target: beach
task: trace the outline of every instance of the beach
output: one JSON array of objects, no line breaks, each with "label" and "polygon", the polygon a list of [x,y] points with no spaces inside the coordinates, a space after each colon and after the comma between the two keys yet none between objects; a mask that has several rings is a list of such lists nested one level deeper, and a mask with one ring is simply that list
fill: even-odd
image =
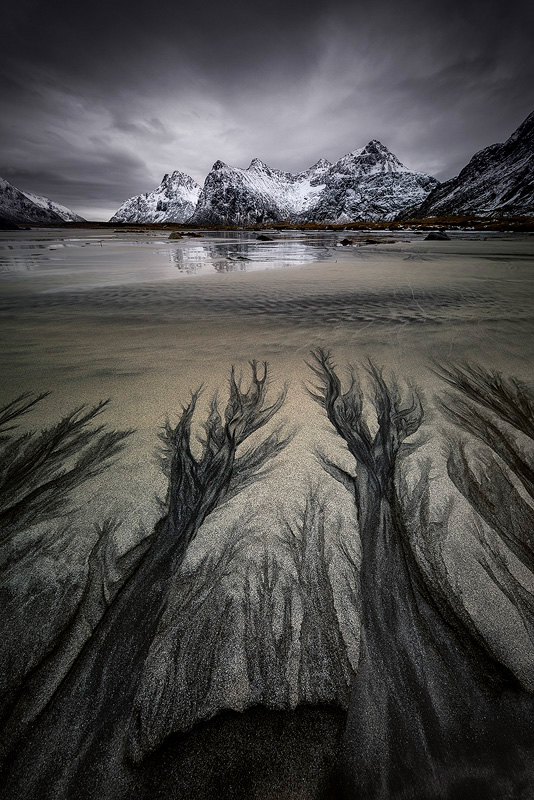
[{"label": "beach", "polygon": [[[23,271],[14,269],[1,273],[2,401],[24,392],[53,392],[32,414],[32,424],[48,422],[78,405],[112,399],[104,417],[111,426],[137,429],[113,476],[125,469],[128,477],[118,497],[110,497],[109,474],[105,480],[106,502],[144,512],[150,507],[159,473],[156,463],[157,435],[167,416],[174,420],[192,390],[204,385],[204,402],[217,388],[223,395],[231,364],[246,372],[248,360],[269,361],[274,384],[290,383],[283,415],[300,429],[293,448],[301,442],[303,451],[322,414],[307,394],[305,384],[312,376],[305,363],[314,347],[330,349],[337,364],[359,364],[370,358],[402,379],[414,379],[431,407],[440,386],[431,370],[433,360],[470,360],[533,381],[534,369],[530,348],[534,326],[534,236],[498,235],[458,238],[452,241],[408,241],[357,247],[321,247],[319,262],[245,271],[169,277],[169,269],[149,266],[128,273],[128,258],[141,263],[143,248],[132,246],[132,238],[146,242],[146,233],[128,234],[128,247],[118,253],[95,246],[103,263],[68,267],[68,261]],[[196,250],[204,240],[194,239]],[[161,249],[161,234],[154,237]],[[292,469],[299,472],[298,459]]]},{"label": "beach", "polygon": [[[242,409],[252,399],[251,377],[268,371],[266,408],[287,393],[279,411],[236,452],[244,457],[267,436],[265,469],[228,496],[197,526],[180,569],[166,577],[166,598],[148,655],[131,662],[141,677],[137,697],[142,720],[137,748],[165,753],[170,733],[195,731],[198,721],[218,719],[219,711],[242,712],[259,703],[288,711],[288,739],[309,723],[296,715],[297,732],[291,733],[294,708],[307,703],[330,703],[334,714],[312,711],[327,731],[323,753],[335,754],[348,700],[347,688],[358,666],[360,644],[357,575],[362,555],[352,481],[359,472],[342,436],[336,436],[316,388],[322,384],[320,360],[335,366],[344,392],[354,380],[364,390],[362,411],[373,437],[378,427],[379,382],[383,378],[408,415],[412,395],[418,430],[396,460],[396,488],[422,564],[429,553],[487,643],[524,689],[533,691],[534,658],[529,631],[515,605],[485,568],[479,518],[447,470],[447,458],[460,451],[462,436],[446,415],[449,388],[439,370],[468,362],[534,383],[531,343],[534,330],[534,235],[456,233],[448,241],[428,241],[410,231],[340,245],[342,233],[313,235],[287,231],[265,244],[247,232],[213,233],[170,242],[159,232],[40,231],[0,234],[1,404],[25,393],[51,393],[19,420],[21,432],[52,426],[74,409],[110,399],[96,423],[133,432],[109,469],[73,491],[69,513],[51,524],[21,530],[6,547],[3,587],[8,606],[2,657],[10,673],[24,675],[76,601],[81,621],[69,631],[52,688],[71,662],[68,648],[82,647],[106,607],[125,578],[120,570],[137,544],[143,549],[169,505],[160,438],[168,419],[172,430],[194,396],[196,400],[190,447],[194,458],[202,454],[215,394],[224,418],[232,366]],[[249,627],[254,607],[268,616],[274,649],[281,647],[283,624],[290,624],[280,675],[266,673],[264,692],[250,670],[260,641],[267,655],[268,635]],[[129,778],[111,744],[105,780],[111,798],[127,790]],[[122,636],[111,632],[107,646],[93,636],[95,657],[131,658]],[[321,774],[313,747],[302,760],[304,799]],[[118,596],[117,625],[128,624],[136,577]],[[306,644],[310,621],[328,636],[338,629],[338,645],[327,645]],[[111,524],[97,580],[91,566],[98,532]],[[511,559],[508,572],[527,591],[532,591],[532,574]],[[37,767],[31,777],[23,757],[20,778],[30,795],[44,778]],[[129,637],[142,636],[145,616],[136,598]],[[211,652],[205,694],[199,688],[203,651]],[[76,778],[75,762],[57,777],[61,788]],[[44,717],[47,735],[60,741],[63,728]],[[74,702],[85,708],[85,694],[73,678]],[[167,779],[172,782],[181,762],[172,755]],[[211,568],[217,577],[205,596],[203,583]],[[152,547],[156,566],[167,541],[160,532],[160,549]],[[157,581],[147,578],[144,591],[159,592]],[[421,486],[429,500],[430,517],[425,517]],[[101,697],[100,671],[95,670],[95,692]],[[269,591],[273,606],[256,606]],[[81,590],[96,580],[94,598]],[[308,689],[302,681],[303,667],[311,671]],[[292,776],[297,762],[288,754],[287,768]],[[250,724],[247,715],[235,719],[236,726]],[[395,580],[388,566],[380,580]],[[302,593],[287,600],[286,588]],[[147,558],[137,573],[153,567]],[[88,727],[98,746],[98,728]]]}]

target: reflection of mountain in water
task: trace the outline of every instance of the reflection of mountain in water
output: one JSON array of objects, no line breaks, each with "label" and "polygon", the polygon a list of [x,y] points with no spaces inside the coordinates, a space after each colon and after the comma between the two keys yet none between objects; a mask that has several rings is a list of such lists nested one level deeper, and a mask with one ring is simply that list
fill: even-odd
[{"label": "reflection of mountain in water", "polygon": [[0,273],[7,273],[28,271],[28,272],[36,270],[39,266],[39,262],[37,258],[31,256],[25,257],[16,256],[6,257],[2,256],[0,259]]},{"label": "reflection of mountain in water", "polygon": [[271,242],[249,241],[207,242],[201,245],[195,244],[178,245],[175,249],[169,250],[170,259],[180,272],[185,274],[238,272],[269,268],[280,268],[288,266],[307,264],[328,258],[328,249],[323,246],[312,245],[299,242],[278,240]]},{"label": "reflection of mountain in water", "polygon": [[[43,255],[43,253],[34,251],[46,248],[41,244],[25,244],[17,243],[16,247],[10,244],[0,245],[0,273],[33,271],[40,266],[39,260]],[[32,251],[27,253],[23,250]]]}]

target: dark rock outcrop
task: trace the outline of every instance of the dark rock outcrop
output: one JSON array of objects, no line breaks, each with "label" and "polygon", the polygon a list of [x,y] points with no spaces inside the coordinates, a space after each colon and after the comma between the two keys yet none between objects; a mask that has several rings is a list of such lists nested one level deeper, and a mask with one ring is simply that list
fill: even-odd
[{"label": "dark rock outcrop", "polygon": [[425,237],[424,241],[439,241],[450,240],[450,238],[445,232],[439,231],[432,231]]}]

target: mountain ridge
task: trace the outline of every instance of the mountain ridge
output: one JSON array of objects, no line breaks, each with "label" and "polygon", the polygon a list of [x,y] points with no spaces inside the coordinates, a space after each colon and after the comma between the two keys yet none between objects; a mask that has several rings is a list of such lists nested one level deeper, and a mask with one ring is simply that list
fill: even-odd
[{"label": "mountain ridge", "polygon": [[45,197],[21,190],[14,186],[5,179],[0,178],[0,217],[12,224],[23,223],[54,223],[61,224],[66,221],[85,222],[85,219],[68,208]]},{"label": "mountain ridge", "polygon": [[334,163],[321,158],[309,169],[294,174],[274,169],[255,157],[246,169],[232,167],[221,161],[216,161],[206,179],[194,214],[189,222],[193,224],[249,224],[288,221],[296,222],[329,221],[333,222],[366,219],[373,221],[381,219],[392,220],[405,208],[424,199],[439,182],[428,175],[410,170],[378,140],[371,140],[367,145],[343,156]]},{"label": "mountain ridge", "polygon": [[[110,219],[109,223],[169,223],[203,225],[238,225],[288,223],[318,223],[385,222],[453,216],[475,217],[526,216],[534,213],[534,112],[503,142],[490,145],[477,152],[458,175],[442,183],[432,176],[408,168],[377,138],[342,156],[333,163],[322,157],[307,169],[294,173],[273,168],[256,156],[246,168],[233,167],[217,159],[201,187],[190,176],[178,170],[164,175],[160,184],[154,190],[126,199]],[[48,198],[20,190],[0,177],[0,216],[3,226],[20,223],[61,224],[66,221],[86,222],[81,216]]]},{"label": "mountain ridge", "polygon": [[520,215],[534,212],[534,110],[510,136],[505,142],[493,144],[475,153],[466,166],[455,176],[434,189],[422,203],[408,211],[407,216],[422,217],[445,216],[457,214],[482,216],[501,215]]}]

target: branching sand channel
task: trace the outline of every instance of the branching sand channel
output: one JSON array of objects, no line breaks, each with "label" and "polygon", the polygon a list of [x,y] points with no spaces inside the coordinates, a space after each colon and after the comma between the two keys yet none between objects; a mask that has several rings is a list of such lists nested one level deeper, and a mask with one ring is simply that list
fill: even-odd
[{"label": "branching sand channel", "polygon": [[[534,327],[534,237],[506,236],[425,242],[415,238],[362,247],[337,247],[337,233],[315,243],[285,231],[285,251],[312,248],[309,262],[259,269],[172,276],[141,268],[143,253],[162,242],[92,241],[80,267],[62,262],[3,272],[0,507],[3,610],[0,635],[2,794],[9,800],[118,800],[122,798],[363,798],[367,800],[532,797],[534,733],[534,372],[530,349]],[[200,237],[187,244],[219,255],[227,246],[242,254],[255,243]],[[131,251],[140,266],[129,273],[124,258]],[[100,280],[87,279],[91,263]]]}]

